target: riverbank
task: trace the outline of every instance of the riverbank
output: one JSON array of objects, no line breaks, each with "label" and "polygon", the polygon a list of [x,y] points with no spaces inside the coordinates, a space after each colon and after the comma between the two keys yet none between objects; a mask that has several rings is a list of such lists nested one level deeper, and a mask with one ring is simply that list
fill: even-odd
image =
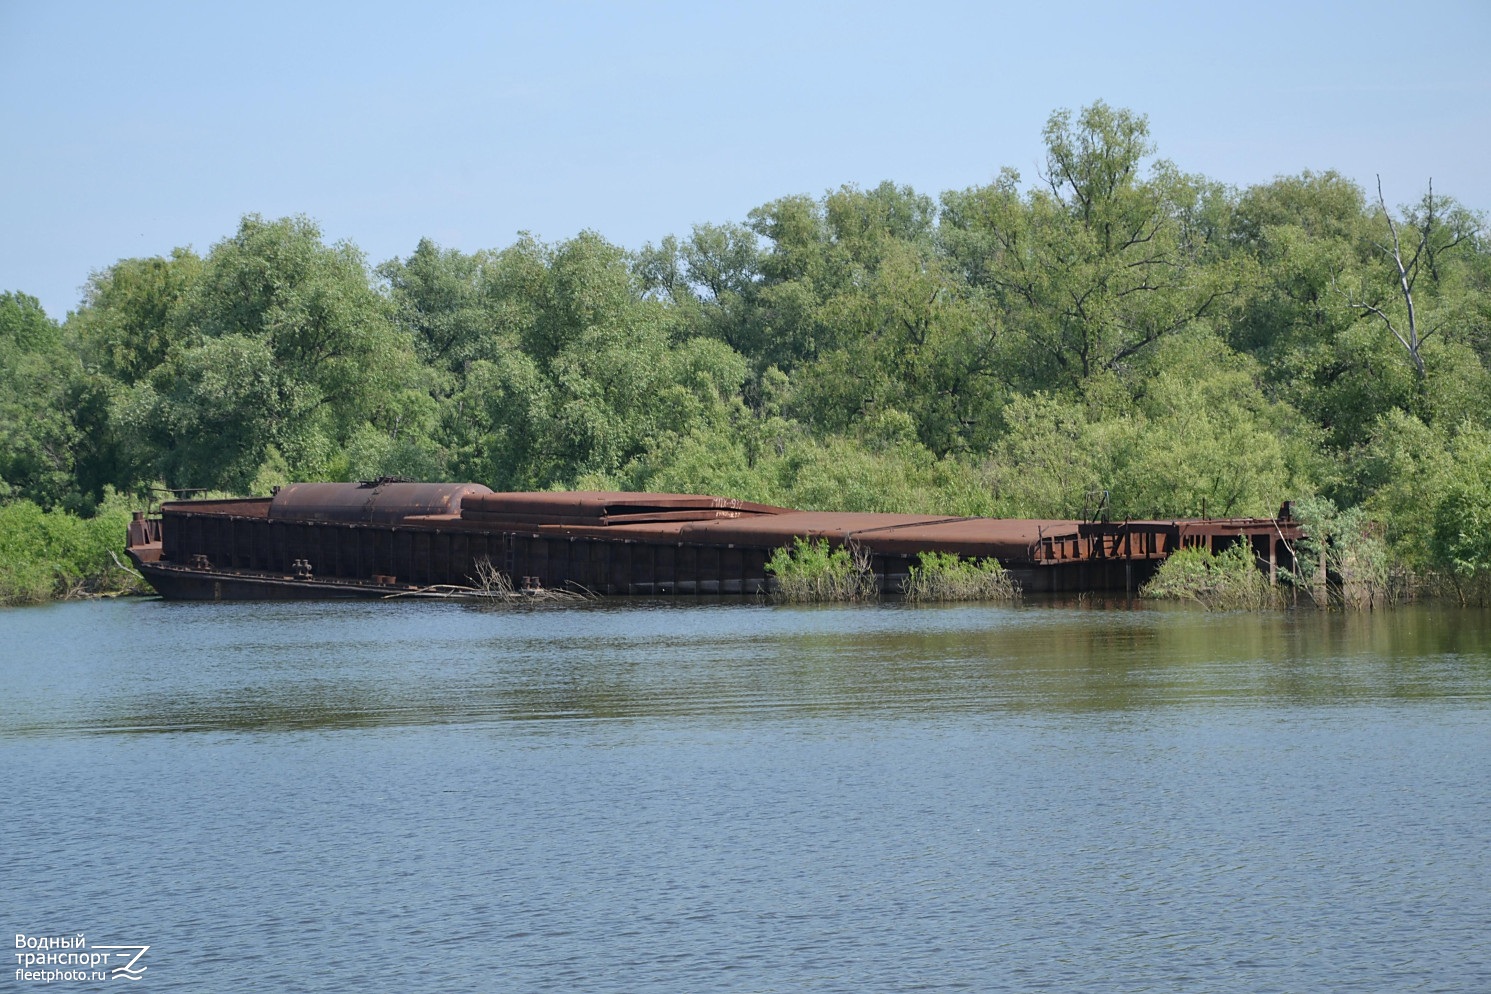
[{"label": "riverbank", "polygon": [[28,500],[0,505],[0,605],[12,606],[78,599],[91,596],[142,593],[147,589],[138,575],[123,564],[120,551],[131,511],[120,502],[105,504],[94,517],[84,518],[59,510],[45,511]]}]

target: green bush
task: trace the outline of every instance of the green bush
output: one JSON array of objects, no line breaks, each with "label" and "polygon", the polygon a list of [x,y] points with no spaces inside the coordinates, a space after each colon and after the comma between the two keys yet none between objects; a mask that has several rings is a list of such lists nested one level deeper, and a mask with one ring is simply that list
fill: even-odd
[{"label": "green bush", "polygon": [[903,589],[906,599],[915,602],[940,601],[1014,600],[1019,596],[1019,588],[1007,570],[994,558],[964,560],[955,553],[925,552],[919,554],[917,563],[911,567]]},{"label": "green bush", "polygon": [[1451,447],[1451,459],[1439,497],[1428,516],[1432,527],[1429,543],[1432,560],[1442,579],[1462,602],[1491,602],[1491,432],[1463,424]]},{"label": "green bush", "polygon": [[872,600],[878,596],[878,582],[872,570],[868,551],[858,546],[831,548],[827,540],[809,540],[798,537],[791,548],[777,548],[766,565],[766,570],[776,581],[771,595],[774,600],[790,603],[849,602]]},{"label": "green bush", "polygon": [[1394,565],[1382,526],[1370,519],[1362,506],[1338,511],[1333,502],[1324,498],[1306,498],[1295,503],[1293,511],[1305,534],[1294,546],[1295,568],[1282,574],[1287,581],[1306,591],[1319,603],[1323,595],[1327,604],[1358,609],[1369,609],[1401,600],[1410,586],[1406,569]]},{"label": "green bush", "polygon": [[1372,518],[1383,523],[1393,559],[1429,589],[1454,596],[1463,602],[1491,600],[1491,485],[1491,431],[1465,420],[1451,430],[1427,426],[1409,415],[1397,414],[1379,419],[1375,436],[1359,455],[1356,466],[1360,489],[1370,493],[1363,505]]},{"label": "green bush", "polygon": [[1282,605],[1281,593],[1256,566],[1251,549],[1247,543],[1239,541],[1214,556],[1207,548],[1199,546],[1182,549],[1165,560],[1154,576],[1141,590],[1141,596],[1159,599],[1191,600],[1213,610],[1258,610]]},{"label": "green bush", "polygon": [[110,499],[89,519],[61,511],[44,511],[29,500],[0,505],[0,603],[15,605],[140,589],[138,578],[117,563],[116,554],[123,548],[130,512],[121,500]]}]

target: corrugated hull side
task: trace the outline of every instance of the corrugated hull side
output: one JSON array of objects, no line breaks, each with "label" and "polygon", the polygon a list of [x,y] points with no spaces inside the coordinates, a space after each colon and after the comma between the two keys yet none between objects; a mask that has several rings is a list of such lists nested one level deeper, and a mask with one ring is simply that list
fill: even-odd
[{"label": "corrugated hull side", "polygon": [[[356,502],[378,497],[353,483],[320,486],[340,520],[289,517],[313,491],[294,490],[275,513],[271,499],[166,504],[157,530],[152,521],[132,524],[132,555],[160,564],[145,574],[168,597],[377,596],[443,586],[479,587],[480,566],[487,564],[519,586],[579,589],[606,595],[760,594],[769,588],[765,565],[774,551],[804,537],[857,546],[868,552],[883,593],[897,593],[916,557],[924,551],[953,552],[965,557],[998,559],[1029,592],[1134,591],[1177,548],[1204,543],[1213,550],[1246,540],[1269,571],[1283,564],[1297,525],[1269,520],[1091,523],[1061,520],[1008,520],[896,514],[804,512],[698,495],[586,493],[495,494],[470,484],[399,485],[386,489],[385,504],[397,497],[406,509],[459,504],[460,513],[412,513],[388,522]],[[307,516],[320,513],[306,502]]]}]

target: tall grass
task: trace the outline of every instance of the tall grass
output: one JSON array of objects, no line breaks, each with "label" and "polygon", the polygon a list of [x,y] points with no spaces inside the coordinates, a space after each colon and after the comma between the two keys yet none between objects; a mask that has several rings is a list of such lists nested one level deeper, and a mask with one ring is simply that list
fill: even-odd
[{"label": "tall grass", "polygon": [[[879,578],[873,573],[871,553],[853,543],[835,549],[827,541],[797,538],[792,546],[776,550],[765,567],[774,580],[771,599],[789,603],[874,601],[879,595]],[[953,553],[923,552],[910,570],[901,590],[909,602],[1009,600],[1019,597],[1019,588],[1010,575],[995,559],[965,560]]]},{"label": "tall grass", "polygon": [[832,548],[827,540],[809,540],[797,537],[793,546],[776,549],[766,564],[766,570],[775,581],[771,593],[772,600],[786,603],[853,602],[874,600],[878,595],[879,589],[868,551],[852,543],[847,547]]},{"label": "tall grass", "polygon": [[995,559],[963,559],[955,553],[925,552],[919,554],[917,563],[911,567],[903,587],[906,600],[915,602],[946,601],[1014,600],[1020,596],[1019,587],[1005,568]]},{"label": "tall grass", "polygon": [[1246,542],[1237,542],[1215,556],[1207,548],[1198,546],[1182,549],[1165,560],[1152,579],[1141,588],[1140,595],[1147,598],[1189,600],[1216,610],[1259,610],[1283,606],[1282,592],[1257,568],[1251,548]]},{"label": "tall grass", "polygon": [[11,605],[27,604],[106,593],[136,592],[144,589],[141,580],[119,562],[118,553],[124,547],[130,511],[123,501],[109,501],[92,518],[82,518],[63,511],[44,511],[34,503],[24,500],[0,505],[0,604]]}]

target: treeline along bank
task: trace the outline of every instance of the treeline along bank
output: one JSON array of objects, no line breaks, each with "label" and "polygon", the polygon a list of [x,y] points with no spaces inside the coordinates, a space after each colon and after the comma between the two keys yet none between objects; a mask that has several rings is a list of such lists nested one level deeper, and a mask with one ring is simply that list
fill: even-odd
[{"label": "treeline along bank", "polygon": [[1237,190],[1158,158],[1144,116],[1100,103],[1050,116],[1036,176],[1005,169],[990,182],[934,196],[893,184],[779,198],[746,215],[628,250],[590,231],[554,244],[524,235],[505,247],[467,253],[422,240],[408,256],[373,265],[350,243],[327,244],[311,219],[250,216],[208,251],[121,260],[92,274],[79,307],[59,322],[20,289],[0,295],[0,522],[1,585],[57,585],[67,570],[53,562],[20,576],[41,545],[29,537],[148,501],[153,488],[247,496],[298,480],[477,480],[498,491],[562,489],[714,494],[792,508],[1067,519],[1100,504],[1109,518],[1271,517],[1286,499],[1341,537],[1380,541],[1383,564],[1465,594],[1484,590],[1491,575],[1491,269],[1483,215],[1434,186],[1366,188],[1333,172],[1298,172]]}]

